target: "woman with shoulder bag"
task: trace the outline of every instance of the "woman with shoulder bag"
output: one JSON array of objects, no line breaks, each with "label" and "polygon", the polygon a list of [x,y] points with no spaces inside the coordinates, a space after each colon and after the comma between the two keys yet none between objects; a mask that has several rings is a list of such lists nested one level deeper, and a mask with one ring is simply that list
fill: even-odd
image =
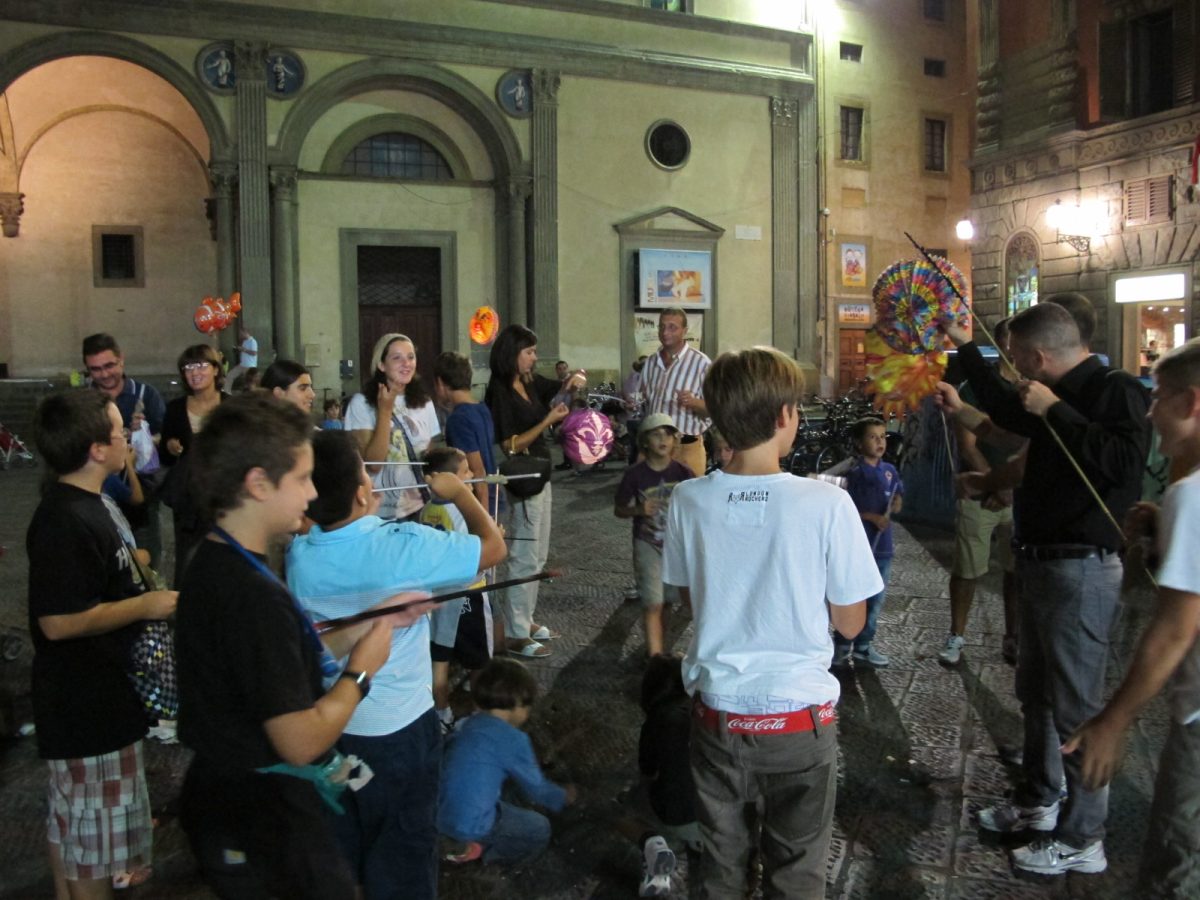
[{"label": "woman with shoulder bag", "polygon": [[[512,324],[498,335],[490,355],[491,377],[484,397],[495,423],[496,438],[506,458],[500,472],[514,475],[513,468],[544,470],[544,481],[530,479],[514,482],[508,493],[508,508],[504,523],[506,536],[511,540],[509,555],[501,565],[500,579],[524,578],[544,569],[548,555],[551,530],[552,490],[549,482],[550,450],[543,432],[566,417],[569,408],[563,403],[552,404],[557,394],[573,392],[587,383],[583,375],[575,372],[562,382],[535,374],[537,334],[522,325]],[[552,654],[543,642],[559,635],[534,621],[538,594],[537,581],[500,591],[501,608],[504,612],[508,653],[525,658],[543,658]],[[542,490],[531,494],[529,485],[543,484]]]}]

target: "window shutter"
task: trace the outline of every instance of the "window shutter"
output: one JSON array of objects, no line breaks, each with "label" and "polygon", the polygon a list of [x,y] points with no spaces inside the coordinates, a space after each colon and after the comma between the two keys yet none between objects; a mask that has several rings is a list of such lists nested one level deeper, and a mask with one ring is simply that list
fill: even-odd
[{"label": "window shutter", "polygon": [[1100,113],[1103,120],[1110,121],[1127,118],[1128,45],[1127,38],[1127,26],[1125,22],[1100,23],[1099,30],[1099,61]]},{"label": "window shutter", "polygon": [[1173,12],[1172,43],[1173,83],[1173,106],[1188,105],[1196,100],[1196,50],[1195,31],[1196,17],[1194,5],[1196,0],[1181,0],[1175,4]]},{"label": "window shutter", "polygon": [[1125,223],[1126,227],[1169,222],[1172,216],[1172,176],[1160,176],[1125,183]]}]

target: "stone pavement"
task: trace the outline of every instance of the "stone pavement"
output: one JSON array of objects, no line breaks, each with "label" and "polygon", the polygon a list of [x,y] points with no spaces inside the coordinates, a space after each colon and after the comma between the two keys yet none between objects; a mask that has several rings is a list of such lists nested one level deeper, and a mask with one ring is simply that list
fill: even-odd
[{"label": "stone pavement", "polygon": [[[889,669],[846,676],[840,708],[841,768],[834,845],[828,868],[830,898],[1128,898],[1137,896],[1134,879],[1152,788],[1153,764],[1166,731],[1165,711],[1157,703],[1137,727],[1125,768],[1112,787],[1107,873],[1028,881],[1013,877],[1003,847],[982,841],[972,819],[977,808],[1006,794],[1014,772],[1005,753],[1020,744],[1020,721],[1012,694],[1012,671],[999,657],[1002,620],[996,575],[981,582],[961,668],[945,669],[935,659],[948,627],[947,574],[952,545],[949,534],[898,525],[898,553],[877,643],[893,659]],[[642,651],[637,603],[623,603],[623,590],[632,584],[628,525],[610,513],[619,470],[556,479],[551,564],[568,567],[568,577],[542,587],[538,619],[564,632],[549,660],[531,663],[544,689],[529,730],[551,777],[579,785],[580,802],[555,819],[554,846],[537,866],[516,874],[474,865],[443,869],[441,896],[448,898],[620,898],[636,896],[640,854],[611,827],[620,810],[614,798],[636,778],[637,703]],[[44,775],[31,738],[6,737],[0,742],[0,898],[52,896],[42,852]],[[154,879],[128,895],[145,898],[210,897],[195,877],[185,841],[173,817],[172,801],[188,759],[186,749],[147,743],[151,796],[162,823],[156,831]],[[37,471],[0,471],[0,544],[8,548],[0,563],[0,627],[6,635],[25,635],[24,529],[36,500]],[[28,721],[28,641],[16,661],[0,662],[0,722]],[[1126,655],[1144,621],[1147,591],[1134,589],[1121,622],[1113,653]],[[697,896],[687,878],[688,860],[681,854],[675,896]],[[691,631],[672,628],[675,647],[684,648]]]}]

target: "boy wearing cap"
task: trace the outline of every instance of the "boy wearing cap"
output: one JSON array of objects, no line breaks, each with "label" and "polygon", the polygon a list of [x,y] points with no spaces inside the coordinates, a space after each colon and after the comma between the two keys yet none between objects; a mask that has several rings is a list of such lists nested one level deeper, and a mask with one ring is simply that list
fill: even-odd
[{"label": "boy wearing cap", "polygon": [[663,651],[664,616],[664,594],[661,576],[663,542],[671,492],[678,483],[694,477],[692,470],[671,458],[676,446],[678,431],[670,416],[662,412],[645,417],[638,431],[638,442],[643,459],[626,469],[617,491],[614,512],[617,518],[633,518],[633,561],[638,592],[642,603],[647,656],[651,658]]}]

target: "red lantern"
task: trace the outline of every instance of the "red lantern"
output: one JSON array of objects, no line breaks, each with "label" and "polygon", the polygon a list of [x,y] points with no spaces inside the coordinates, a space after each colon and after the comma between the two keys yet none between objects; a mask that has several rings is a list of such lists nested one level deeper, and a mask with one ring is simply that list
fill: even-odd
[{"label": "red lantern", "polygon": [[482,306],[477,309],[470,320],[469,333],[472,342],[481,345],[487,345],[493,341],[499,331],[499,317],[497,312],[489,306]]}]

